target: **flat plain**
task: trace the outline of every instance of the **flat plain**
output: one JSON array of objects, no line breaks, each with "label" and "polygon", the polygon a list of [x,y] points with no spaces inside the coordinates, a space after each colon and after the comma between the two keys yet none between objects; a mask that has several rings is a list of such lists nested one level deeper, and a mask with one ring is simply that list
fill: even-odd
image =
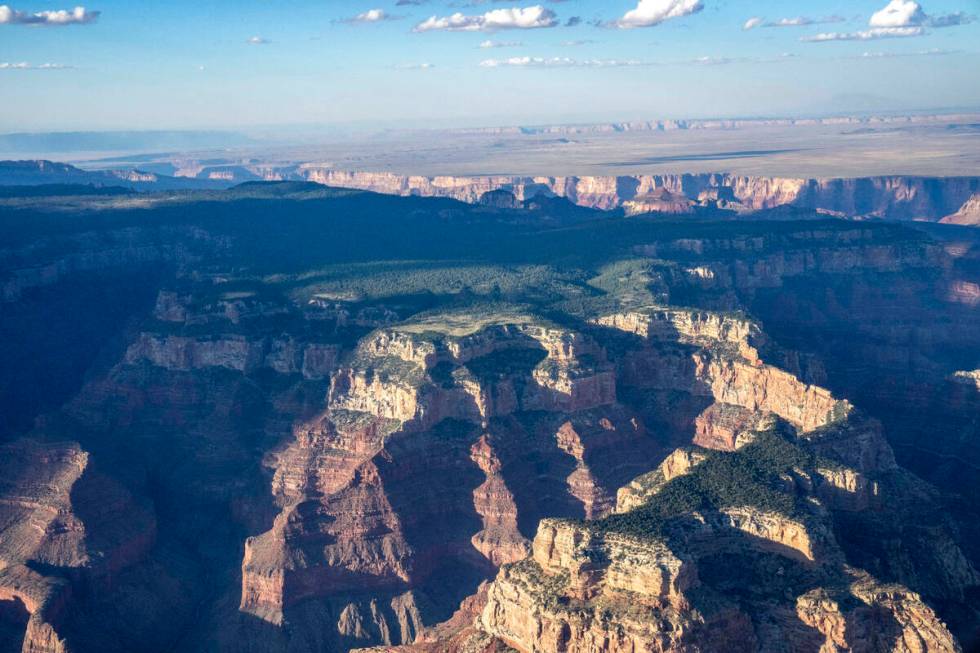
[{"label": "flat plain", "polygon": [[339,170],[382,171],[408,175],[508,175],[589,176],[721,172],[758,176],[837,178],[889,175],[956,176],[980,174],[980,116],[962,115],[903,122],[816,123],[770,124],[766,121],[750,122],[731,128],[621,131],[600,126],[498,130],[447,131],[390,131],[345,138],[305,135],[303,145],[262,142],[253,147],[133,156],[116,156],[111,164],[104,159],[109,153],[67,154],[59,158],[90,168],[133,166],[145,169],[164,164],[160,172],[180,172],[182,166],[206,161],[210,164],[246,162],[276,166],[305,163],[326,164]]}]

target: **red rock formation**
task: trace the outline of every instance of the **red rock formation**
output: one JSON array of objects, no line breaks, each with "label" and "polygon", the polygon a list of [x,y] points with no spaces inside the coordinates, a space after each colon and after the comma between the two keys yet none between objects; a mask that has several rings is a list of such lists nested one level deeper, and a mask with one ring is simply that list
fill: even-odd
[{"label": "red rock formation", "polygon": [[155,540],[155,524],[151,515],[115,483],[90,468],[90,456],[73,443],[43,443],[32,440],[20,440],[0,447],[0,601],[17,601],[29,615],[23,638],[23,651],[34,653],[67,653],[71,648],[62,627],[75,583],[86,583],[97,588],[109,586],[121,570],[139,560]]},{"label": "red rock formation", "polygon": [[[594,518],[610,512],[616,485],[645,467],[645,455],[654,450],[641,425],[615,403],[615,376],[600,347],[583,335],[519,322],[431,340],[419,338],[411,327],[377,332],[362,340],[352,366],[334,374],[328,408],[319,419],[296,427],[293,440],[267,461],[274,470],[273,490],[282,509],[271,530],[245,542],[241,611],[279,627],[311,600],[342,605],[351,591],[368,589],[389,597],[443,578],[448,564],[461,564],[484,578],[496,566],[523,558],[529,548],[521,527],[533,527],[537,515],[555,510]],[[544,360],[532,368],[486,367],[491,358],[525,350],[540,351]],[[372,630],[361,626],[361,609],[349,602],[334,637],[340,643]],[[415,637],[410,629],[402,628],[383,637],[389,643],[406,643]],[[538,421],[523,424],[508,415],[534,410],[544,416]],[[534,495],[535,484],[559,496]],[[535,461],[547,476],[526,467]]]}]

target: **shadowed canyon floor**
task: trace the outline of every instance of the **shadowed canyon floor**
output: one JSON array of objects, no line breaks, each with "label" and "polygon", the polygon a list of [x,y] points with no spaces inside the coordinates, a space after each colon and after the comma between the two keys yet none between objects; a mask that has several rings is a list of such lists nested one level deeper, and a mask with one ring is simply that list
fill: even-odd
[{"label": "shadowed canyon floor", "polygon": [[[327,653],[360,649],[416,651],[971,651],[980,645],[980,454],[980,236],[969,226],[835,220],[805,204],[784,215],[677,217],[609,214],[559,197],[513,194],[467,204],[448,197],[401,197],[293,181],[187,193],[132,195],[70,187],[0,202],[0,331],[4,336],[0,401],[0,650],[45,653],[212,651]],[[943,215],[970,215],[968,196]]]}]

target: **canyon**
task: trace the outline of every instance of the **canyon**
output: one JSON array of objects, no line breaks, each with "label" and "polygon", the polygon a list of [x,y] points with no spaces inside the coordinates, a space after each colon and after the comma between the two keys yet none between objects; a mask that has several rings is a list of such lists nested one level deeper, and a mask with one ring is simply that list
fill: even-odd
[{"label": "canyon", "polygon": [[980,395],[980,239],[965,220],[939,220],[972,213],[978,178],[813,181],[714,175],[602,178],[436,178],[344,173],[309,166],[281,181],[172,194],[85,195],[76,187],[0,204],[0,333],[4,333],[0,433],[0,652],[231,651],[262,653],[545,651],[973,651],[980,645],[980,457],[975,446]]}]

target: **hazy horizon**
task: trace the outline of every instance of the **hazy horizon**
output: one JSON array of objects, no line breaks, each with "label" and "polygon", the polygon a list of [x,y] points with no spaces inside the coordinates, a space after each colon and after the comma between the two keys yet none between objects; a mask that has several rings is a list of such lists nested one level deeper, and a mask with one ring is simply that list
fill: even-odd
[{"label": "hazy horizon", "polygon": [[0,132],[144,130],[367,128],[496,126],[665,119],[808,117],[859,113],[960,111],[980,107],[979,1],[971,0],[861,0],[818,3],[761,1],[741,4],[722,0],[557,0],[534,2],[395,0],[376,2],[248,1],[171,2],[164,7],[110,0],[74,9],[33,1],[0,6],[0,110]]}]

